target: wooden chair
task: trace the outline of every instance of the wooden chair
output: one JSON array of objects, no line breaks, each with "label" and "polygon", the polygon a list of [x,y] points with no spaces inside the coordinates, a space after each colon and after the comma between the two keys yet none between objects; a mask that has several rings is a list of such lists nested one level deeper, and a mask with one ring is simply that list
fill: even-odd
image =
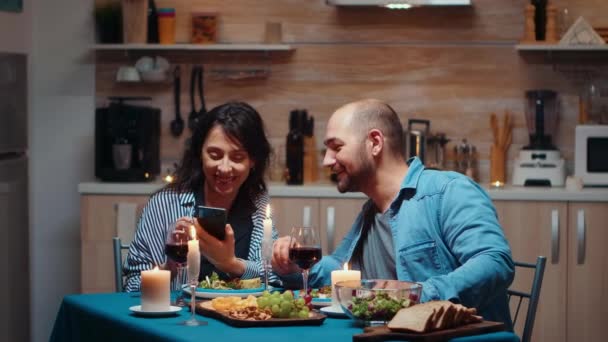
[{"label": "wooden chair", "polygon": [[114,237],[113,240],[114,269],[115,281],[115,288],[116,292],[124,292],[123,285],[123,267],[122,250],[129,250],[129,245],[122,244],[120,237]]},{"label": "wooden chair", "polygon": [[522,335],[521,342],[529,342],[531,339],[537,308],[539,300],[546,261],[546,257],[542,256],[538,256],[535,264],[519,262],[514,262],[516,267],[534,269],[534,277],[530,291],[531,292],[526,292],[510,289],[507,291],[509,300],[509,303],[514,296],[517,301],[517,305],[513,317],[513,325],[516,324],[523,299],[528,299],[528,307],[525,316],[525,321]]}]

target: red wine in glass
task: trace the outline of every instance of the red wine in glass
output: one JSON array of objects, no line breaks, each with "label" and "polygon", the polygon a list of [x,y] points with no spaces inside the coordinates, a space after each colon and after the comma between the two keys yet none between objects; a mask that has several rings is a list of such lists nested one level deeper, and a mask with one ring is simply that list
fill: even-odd
[{"label": "red wine in glass", "polygon": [[308,273],[310,268],[321,259],[322,255],[319,237],[318,228],[314,227],[293,227],[290,236],[290,240],[289,259],[300,267],[302,275],[304,293],[308,293]]},{"label": "red wine in glass", "polygon": [[315,247],[292,247],[289,251],[289,258],[295,263],[302,269],[309,269],[321,259],[322,255],[321,248]]},{"label": "red wine in glass", "polygon": [[165,245],[165,252],[168,257],[177,263],[181,264],[185,264],[187,262],[188,246],[187,244],[169,244],[169,243]]}]

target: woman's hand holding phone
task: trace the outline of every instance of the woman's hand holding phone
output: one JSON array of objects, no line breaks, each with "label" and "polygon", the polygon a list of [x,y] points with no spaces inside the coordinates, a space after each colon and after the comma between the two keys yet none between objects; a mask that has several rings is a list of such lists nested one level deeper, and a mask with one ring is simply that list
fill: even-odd
[{"label": "woman's hand holding phone", "polygon": [[245,270],[245,266],[242,261],[236,258],[234,250],[235,239],[234,236],[234,232],[230,224],[225,224],[225,240],[220,240],[202,228],[198,221],[194,219],[194,222],[199,240],[201,252],[207,259],[219,269],[224,272],[234,276],[239,276],[243,274]]}]

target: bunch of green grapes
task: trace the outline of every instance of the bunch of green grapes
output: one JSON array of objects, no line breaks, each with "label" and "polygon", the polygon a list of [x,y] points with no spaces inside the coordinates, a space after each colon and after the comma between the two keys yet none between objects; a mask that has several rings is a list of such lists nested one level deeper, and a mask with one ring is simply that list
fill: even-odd
[{"label": "bunch of green grapes", "polygon": [[260,309],[270,309],[272,317],[277,318],[308,318],[310,310],[303,298],[294,298],[293,293],[288,290],[281,294],[278,291],[271,294],[267,291],[263,292],[262,296],[258,297],[257,302]]}]

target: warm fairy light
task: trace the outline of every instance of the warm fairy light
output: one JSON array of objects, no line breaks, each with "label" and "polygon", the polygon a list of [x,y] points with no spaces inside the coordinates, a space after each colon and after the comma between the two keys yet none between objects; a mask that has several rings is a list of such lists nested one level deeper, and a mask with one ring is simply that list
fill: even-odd
[{"label": "warm fairy light", "polygon": [[500,188],[504,186],[504,183],[499,181],[496,181],[491,183],[492,187],[496,188]]},{"label": "warm fairy light", "polygon": [[412,5],[403,3],[404,4],[398,3],[390,3],[385,5],[385,7],[389,9],[408,9],[412,7]]},{"label": "warm fairy light", "polygon": [[174,179],[173,176],[168,174],[168,176],[167,174],[164,178],[165,182],[170,183],[172,183]]}]

